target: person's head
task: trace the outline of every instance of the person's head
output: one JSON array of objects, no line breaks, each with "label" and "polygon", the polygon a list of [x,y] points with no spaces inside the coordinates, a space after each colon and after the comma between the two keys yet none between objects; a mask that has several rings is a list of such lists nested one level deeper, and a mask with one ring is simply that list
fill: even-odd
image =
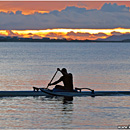
[{"label": "person's head", "polygon": [[67,69],[66,68],[62,68],[61,73],[62,71],[63,76],[65,74],[67,74]]}]

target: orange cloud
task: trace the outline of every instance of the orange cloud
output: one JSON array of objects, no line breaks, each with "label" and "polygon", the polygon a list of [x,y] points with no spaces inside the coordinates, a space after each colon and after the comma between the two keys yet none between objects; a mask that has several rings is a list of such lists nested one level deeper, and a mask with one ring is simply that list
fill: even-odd
[{"label": "orange cloud", "polygon": [[5,30],[0,30],[0,35],[3,36],[8,36],[8,32]]},{"label": "orange cloud", "polygon": [[109,29],[74,29],[60,28],[56,28],[58,29],[53,29],[37,30],[0,30],[0,35],[3,36],[15,36],[27,38],[39,38],[39,39],[44,37],[48,37],[52,39],[64,39],[62,38],[71,39],[75,39],[86,40],[84,39],[94,40],[100,38],[107,38],[108,36],[117,35],[117,34],[119,35],[127,33],[130,33],[130,29],[121,28]]},{"label": "orange cloud", "polygon": [[92,34],[88,33],[86,33],[78,32],[76,33],[72,31],[70,32],[68,32],[67,35],[69,38],[74,39],[79,39],[83,40],[90,39],[90,38]]},{"label": "orange cloud", "polygon": [[92,34],[88,33],[83,33],[79,32],[75,33],[72,31],[68,33],[67,32],[67,36],[82,36],[80,37],[90,36]]},{"label": "orange cloud", "polygon": [[55,10],[59,10],[59,11],[65,8],[67,7],[65,6],[71,6],[84,7],[88,9],[100,9],[103,5],[105,3],[117,3],[119,5],[125,5],[130,7],[130,1],[112,1],[114,2],[110,1],[0,1],[0,13],[1,11],[6,12],[10,11],[15,12],[17,12],[15,11],[20,10],[24,13],[22,14],[31,14],[35,12],[40,12],[42,13],[51,11]]},{"label": "orange cloud", "polygon": [[50,37],[52,39],[61,39],[65,38],[65,35],[62,33],[49,33],[45,36],[48,37]]}]

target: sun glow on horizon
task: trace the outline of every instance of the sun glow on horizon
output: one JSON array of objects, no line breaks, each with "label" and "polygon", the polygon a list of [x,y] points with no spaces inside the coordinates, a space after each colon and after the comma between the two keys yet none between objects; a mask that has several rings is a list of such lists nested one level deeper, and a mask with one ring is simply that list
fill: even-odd
[{"label": "sun glow on horizon", "polygon": [[3,35],[8,36],[8,32],[5,30],[0,30],[0,35]]},{"label": "sun glow on horizon", "polygon": [[62,39],[64,38],[69,39],[69,38],[73,39],[86,40],[84,39],[94,40],[98,38],[107,38],[107,37],[112,35],[115,34],[121,35],[122,34],[130,33],[130,28],[122,28],[118,27],[120,28],[108,29],[77,29],[61,28],[48,29],[38,30],[0,30],[0,35],[3,36],[16,36],[26,38],[41,38],[48,37],[52,39],[54,38],[57,39]]}]

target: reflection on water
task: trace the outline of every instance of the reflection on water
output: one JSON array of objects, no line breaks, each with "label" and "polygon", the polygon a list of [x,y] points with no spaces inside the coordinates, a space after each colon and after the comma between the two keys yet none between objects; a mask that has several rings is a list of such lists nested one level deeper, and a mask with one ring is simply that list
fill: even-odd
[{"label": "reflection on water", "polygon": [[43,102],[45,99],[45,102],[48,98],[48,100],[52,100],[55,99],[57,101],[62,101],[63,104],[72,104],[73,102],[73,97],[67,97],[69,96],[65,97],[53,96],[45,96],[45,98],[41,98]]},{"label": "reflection on water", "polygon": [[30,129],[46,129],[44,128],[53,129],[51,128],[59,129],[91,129],[102,128],[106,129],[111,128],[116,129],[118,125],[129,124],[129,120],[130,108],[129,104],[130,96],[108,97],[107,96],[103,97],[94,97],[96,98],[88,97],[74,97],[72,101],[65,100],[63,97],[46,97],[42,96],[44,97],[39,97],[35,98],[31,97],[23,97],[1,98],[0,103],[1,103],[0,112],[0,129],[11,129],[18,128],[25,129],[23,128]]},{"label": "reflection on water", "polygon": [[52,126],[47,126],[50,128],[58,128],[62,129],[62,128],[66,129],[64,128],[70,128],[67,126],[71,125],[71,124],[73,120],[73,97],[55,97],[47,96],[49,97],[44,97],[40,99],[45,103],[49,105],[49,114],[51,111],[52,113],[51,112],[52,117],[51,116],[53,124]]},{"label": "reflection on water", "polygon": [[64,97],[63,104],[67,104],[73,101],[73,97]]}]

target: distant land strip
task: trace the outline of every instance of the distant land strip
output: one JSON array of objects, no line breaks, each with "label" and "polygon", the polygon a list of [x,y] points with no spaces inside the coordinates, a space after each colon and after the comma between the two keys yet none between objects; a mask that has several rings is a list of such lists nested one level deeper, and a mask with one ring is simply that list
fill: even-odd
[{"label": "distant land strip", "polygon": [[86,40],[88,39],[84,40],[79,40],[67,39],[63,38],[65,39],[56,39],[44,38],[40,39],[26,38],[12,37],[8,37],[10,36],[4,37],[0,36],[0,42],[130,42],[130,39],[126,39],[122,40],[118,41],[120,40],[115,41],[114,39],[114,41],[110,41],[98,40]]}]

